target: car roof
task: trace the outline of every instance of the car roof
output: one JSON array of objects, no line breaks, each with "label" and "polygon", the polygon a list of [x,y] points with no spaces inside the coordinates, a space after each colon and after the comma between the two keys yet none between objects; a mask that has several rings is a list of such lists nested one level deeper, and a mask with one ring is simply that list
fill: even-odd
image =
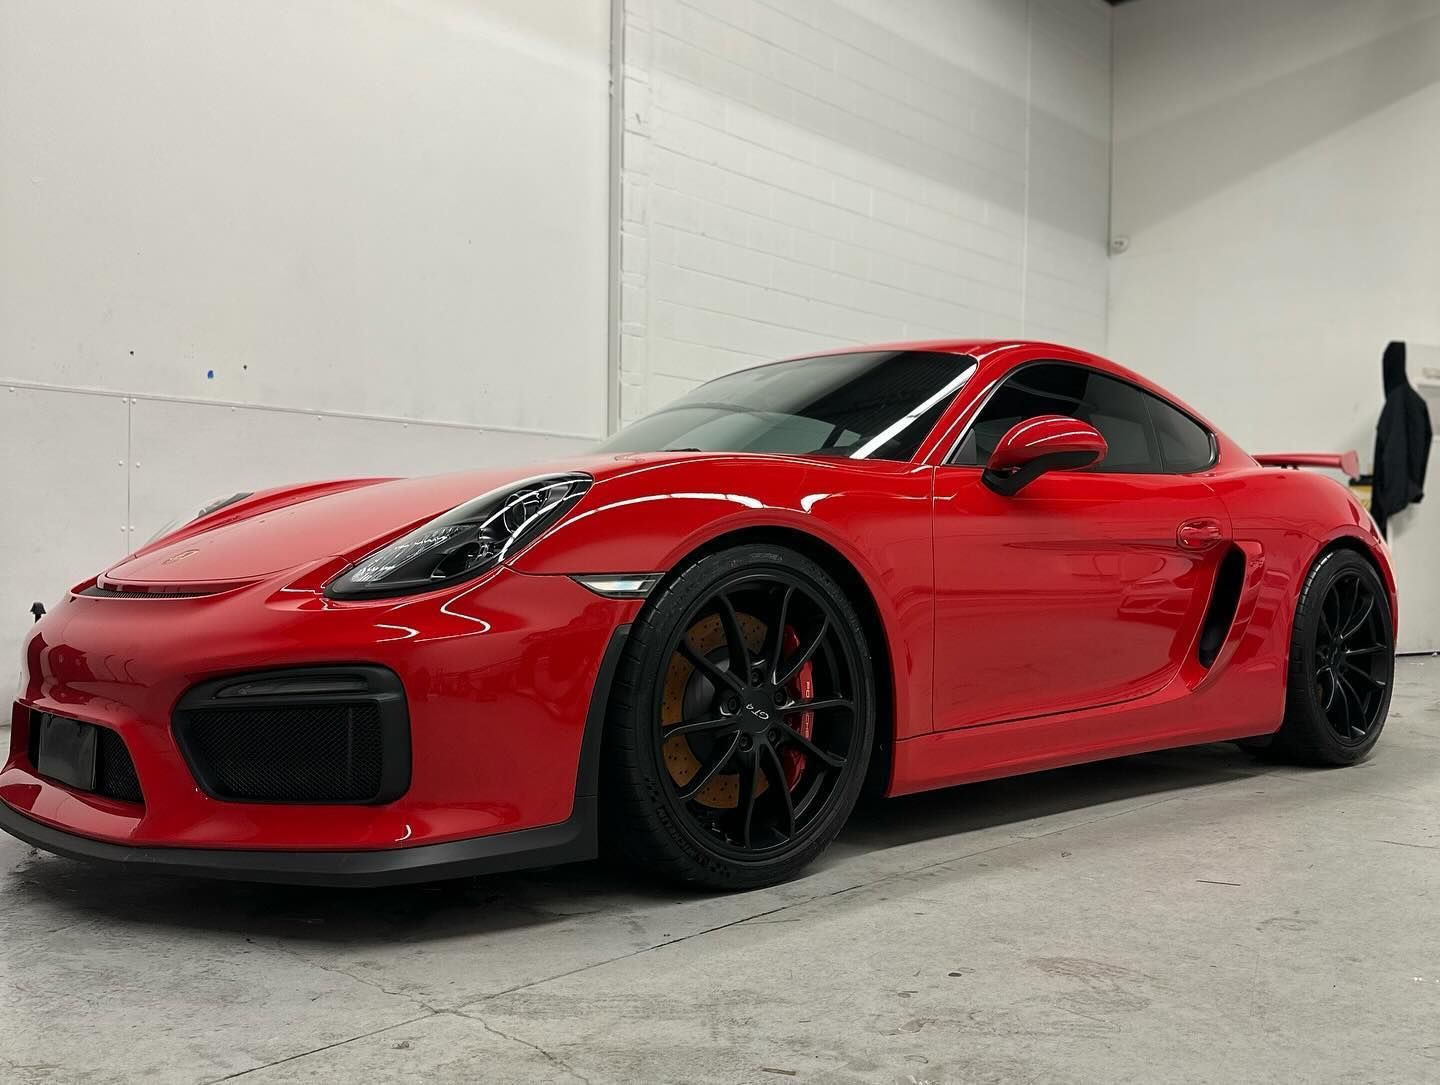
[{"label": "car roof", "polygon": [[1069,345],[1041,340],[987,338],[899,341],[841,347],[807,353],[796,357],[825,357],[856,353],[922,351],[970,355],[983,362],[992,356],[1019,350],[1051,354],[1058,360],[1078,360],[1102,370],[1146,383],[1143,377],[1108,359]]}]

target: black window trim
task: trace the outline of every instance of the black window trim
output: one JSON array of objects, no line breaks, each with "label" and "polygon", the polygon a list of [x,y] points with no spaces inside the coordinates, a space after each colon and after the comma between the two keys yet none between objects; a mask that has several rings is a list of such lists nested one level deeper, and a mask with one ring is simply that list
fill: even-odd
[{"label": "black window trim", "polygon": [[[1213,430],[1188,411],[1172,401],[1122,376],[1079,362],[1057,358],[1041,358],[1024,362],[1007,371],[993,386],[973,411],[941,462],[941,466],[983,470],[984,464],[962,464],[954,462],[954,458],[977,420],[990,401],[1006,383],[1024,370],[1037,365],[1064,365],[1084,370],[1129,386],[1145,397],[1147,421],[1156,442],[1156,452],[1160,459],[1162,470],[1158,472],[1102,472],[1108,474],[1132,476],[1139,475],[1162,475],[1183,476],[1195,474],[1212,469],[1218,461],[1218,442]],[[1149,403],[1149,399],[1156,399],[1196,425],[1208,438],[1210,449],[1209,459],[1204,465],[1185,472],[1169,470]]]}]

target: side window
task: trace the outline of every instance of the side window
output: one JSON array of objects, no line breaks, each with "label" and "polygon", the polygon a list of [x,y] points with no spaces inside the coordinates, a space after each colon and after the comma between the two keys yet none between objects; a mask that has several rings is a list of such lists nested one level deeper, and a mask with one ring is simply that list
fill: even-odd
[{"label": "side window", "polygon": [[1106,440],[1110,451],[1095,471],[1103,473],[1156,473],[1164,469],[1146,403],[1147,395],[1131,385],[1080,366],[1063,363],[1042,363],[1025,366],[1006,380],[980,412],[951,462],[966,465],[984,465],[1004,433],[1021,420],[1043,414],[1059,414],[1082,419],[1097,429]]},{"label": "side window", "polygon": [[1145,401],[1147,395],[1130,384],[1091,372],[1088,383],[1085,404],[1076,416],[1095,427],[1105,439],[1109,448],[1107,455],[1095,471],[1102,473],[1159,473],[1163,468]]},{"label": "side window", "polygon": [[1028,365],[1009,377],[993,394],[972,423],[961,445],[952,459],[952,463],[982,466],[987,463],[997,443],[1008,430],[1024,419],[1045,414],[1074,415],[1079,407],[1084,384],[1084,371],[1072,366],[1057,364]]},{"label": "side window", "polygon": [[1167,403],[1154,397],[1147,397],[1152,421],[1155,428],[1166,471],[1170,473],[1187,473],[1206,469],[1213,464],[1215,453],[1212,435],[1198,423]]}]

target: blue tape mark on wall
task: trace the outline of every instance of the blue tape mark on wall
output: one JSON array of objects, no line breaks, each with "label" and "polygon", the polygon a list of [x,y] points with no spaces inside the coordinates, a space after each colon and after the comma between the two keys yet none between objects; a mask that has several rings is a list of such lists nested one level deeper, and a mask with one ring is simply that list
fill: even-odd
[{"label": "blue tape mark on wall", "polygon": [[207,371],[207,379],[213,379],[215,375],[215,371],[212,369]]}]

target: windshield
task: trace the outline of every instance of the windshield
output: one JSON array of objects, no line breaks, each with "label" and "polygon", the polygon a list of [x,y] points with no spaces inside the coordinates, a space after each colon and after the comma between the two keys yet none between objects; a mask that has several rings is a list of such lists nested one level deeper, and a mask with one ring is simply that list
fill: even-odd
[{"label": "windshield", "polygon": [[833,455],[859,459],[909,460],[975,368],[975,359],[965,355],[917,351],[876,351],[820,356],[775,363],[733,373],[704,384],[659,411],[638,420],[599,446],[598,452],[711,451]]}]

